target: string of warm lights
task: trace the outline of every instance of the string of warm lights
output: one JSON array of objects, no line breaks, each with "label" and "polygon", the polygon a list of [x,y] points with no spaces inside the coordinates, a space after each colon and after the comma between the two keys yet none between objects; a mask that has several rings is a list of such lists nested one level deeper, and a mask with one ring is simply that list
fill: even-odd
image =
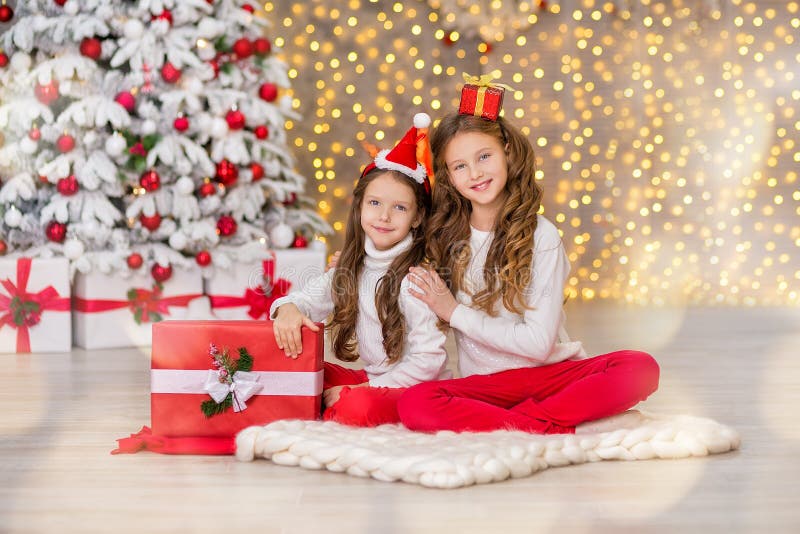
[{"label": "string of warm lights", "polygon": [[505,115],[528,135],[536,149],[545,194],[544,213],[560,227],[574,271],[568,287],[571,297],[651,304],[797,305],[800,301],[800,191],[796,174],[800,160],[800,43],[800,5],[797,1],[695,0],[577,0],[526,4],[526,24],[490,34],[491,20],[474,32],[458,31],[448,21],[443,2],[350,0],[322,2],[265,3],[275,40],[290,67],[295,107],[304,118],[287,125],[304,174],[313,178],[319,211],[337,231],[330,244],[339,249],[351,186],[367,158],[360,141],[389,145],[400,137],[414,111],[426,110],[435,117],[456,109],[462,73],[492,72],[516,89],[505,96]]}]

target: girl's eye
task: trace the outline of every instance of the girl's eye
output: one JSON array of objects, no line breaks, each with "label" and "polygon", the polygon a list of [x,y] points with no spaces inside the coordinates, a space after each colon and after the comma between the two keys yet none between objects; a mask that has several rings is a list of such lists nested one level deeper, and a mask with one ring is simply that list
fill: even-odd
[{"label": "girl's eye", "polygon": [[460,164],[456,164],[453,168],[453,171],[457,171],[462,169],[465,168],[465,164],[461,163],[458,163]]},{"label": "girl's eye", "polygon": [[379,205],[379,201],[373,199],[368,201],[368,204],[372,206],[377,206]]},{"label": "girl's eye", "polygon": [[483,153],[485,154],[481,154],[480,159],[483,160],[487,159],[492,155],[489,153]]},{"label": "girl's eye", "polygon": [[407,211],[407,208],[405,206],[399,205],[394,206],[400,211],[404,211],[403,212]]}]

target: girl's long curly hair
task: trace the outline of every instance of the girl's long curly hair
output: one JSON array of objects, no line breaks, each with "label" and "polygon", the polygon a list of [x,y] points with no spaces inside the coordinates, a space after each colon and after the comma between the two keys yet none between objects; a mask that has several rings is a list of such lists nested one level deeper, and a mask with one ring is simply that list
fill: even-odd
[{"label": "girl's long curly hair", "polygon": [[332,278],[332,294],[334,305],[333,316],[328,326],[332,333],[334,355],[342,361],[354,361],[359,358],[355,334],[359,303],[359,282],[365,259],[365,235],[360,218],[361,206],[367,185],[380,176],[388,175],[412,189],[416,200],[417,216],[421,224],[411,229],[412,245],[392,261],[386,273],[378,283],[375,296],[375,302],[382,329],[383,345],[389,364],[397,361],[403,353],[406,328],[404,318],[399,307],[398,299],[401,283],[411,266],[420,264],[424,260],[426,220],[430,211],[431,201],[423,186],[399,171],[389,171],[376,168],[361,177],[355,187],[345,235],[345,243]]},{"label": "girl's long curly hair", "polygon": [[470,242],[470,218],[472,211],[471,203],[462,196],[451,182],[445,160],[445,149],[459,133],[476,132],[494,137],[505,149],[507,168],[507,178],[504,203],[494,223],[494,232],[483,273],[485,288],[472,295],[473,304],[490,315],[495,316],[495,304],[501,296],[504,307],[516,314],[528,309],[525,299],[525,289],[531,283],[534,239],[543,190],[535,180],[535,155],[529,141],[519,130],[509,124],[502,117],[493,122],[469,115],[451,114],[443,117],[431,134],[431,146],[434,157],[435,186],[433,190],[433,204],[435,208],[428,223],[426,256],[454,294],[464,289],[464,275],[471,257]]}]

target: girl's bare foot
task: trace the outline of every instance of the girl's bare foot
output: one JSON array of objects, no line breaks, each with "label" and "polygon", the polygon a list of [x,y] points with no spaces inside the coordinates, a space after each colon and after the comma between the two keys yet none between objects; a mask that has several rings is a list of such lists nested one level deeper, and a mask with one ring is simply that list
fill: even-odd
[{"label": "girl's bare foot", "polygon": [[639,410],[628,410],[628,411],[609,417],[586,422],[576,426],[575,434],[590,434],[608,432],[620,429],[630,429],[639,426],[646,419]]}]

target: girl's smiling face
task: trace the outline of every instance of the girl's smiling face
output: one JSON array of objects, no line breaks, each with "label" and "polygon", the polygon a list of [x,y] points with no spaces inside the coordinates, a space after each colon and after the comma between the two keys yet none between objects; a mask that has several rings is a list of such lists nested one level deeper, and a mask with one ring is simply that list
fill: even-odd
[{"label": "girl's smiling face", "polygon": [[507,163],[505,149],[496,137],[478,132],[460,132],[454,136],[445,148],[444,159],[450,180],[458,192],[472,204],[473,212],[479,210],[497,213],[504,202],[507,177]]},{"label": "girl's smiling face", "polygon": [[386,173],[378,176],[369,183],[365,190],[360,209],[360,220],[362,228],[378,250],[387,250],[393,247],[408,235],[411,230],[420,224],[420,217],[418,213],[415,194],[409,185],[397,179],[390,174]]}]

